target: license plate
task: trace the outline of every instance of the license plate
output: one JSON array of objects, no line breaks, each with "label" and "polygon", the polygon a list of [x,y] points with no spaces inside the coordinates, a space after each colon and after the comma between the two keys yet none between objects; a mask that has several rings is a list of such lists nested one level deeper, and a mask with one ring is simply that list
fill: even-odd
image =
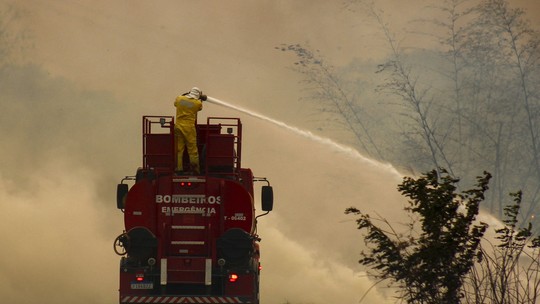
[{"label": "license plate", "polygon": [[136,283],[131,283],[131,289],[153,289],[153,282],[138,282]]}]

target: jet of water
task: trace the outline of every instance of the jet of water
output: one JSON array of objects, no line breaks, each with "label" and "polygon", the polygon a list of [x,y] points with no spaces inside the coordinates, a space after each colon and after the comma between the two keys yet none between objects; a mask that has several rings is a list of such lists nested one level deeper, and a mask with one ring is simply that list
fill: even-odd
[{"label": "jet of water", "polygon": [[321,137],[312,133],[312,132],[300,129],[283,122],[258,113],[229,103],[213,97],[209,96],[207,98],[207,102],[226,107],[243,113],[256,118],[273,124],[299,135],[310,139],[330,147],[336,151],[344,153],[352,157],[390,171],[398,177],[402,177],[394,167],[389,164],[384,164],[368,158],[359,153],[356,149],[340,144],[328,138]]}]

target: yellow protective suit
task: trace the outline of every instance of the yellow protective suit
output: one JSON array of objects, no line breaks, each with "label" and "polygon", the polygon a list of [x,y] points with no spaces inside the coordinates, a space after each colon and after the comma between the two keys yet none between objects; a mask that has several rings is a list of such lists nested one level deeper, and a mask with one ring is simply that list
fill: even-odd
[{"label": "yellow protective suit", "polygon": [[202,102],[196,98],[191,98],[189,94],[188,96],[178,96],[173,104],[176,108],[176,115],[175,130],[177,142],[177,166],[176,170],[183,171],[183,156],[185,147],[186,147],[189,155],[191,170],[195,173],[200,173],[199,164],[199,160],[197,144],[197,137],[195,125],[198,111],[202,110]]}]

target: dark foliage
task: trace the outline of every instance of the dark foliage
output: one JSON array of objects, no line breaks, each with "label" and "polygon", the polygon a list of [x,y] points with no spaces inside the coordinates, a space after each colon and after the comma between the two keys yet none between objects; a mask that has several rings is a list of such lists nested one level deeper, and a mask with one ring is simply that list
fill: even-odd
[{"label": "dark foliage", "polygon": [[475,222],[479,209],[479,205],[483,200],[491,175],[486,172],[478,178],[476,188],[456,194],[456,184],[460,181],[450,176],[446,170],[440,168],[441,176],[434,169],[417,179],[406,177],[398,188],[401,193],[410,199],[406,211],[418,219],[419,232],[415,232],[416,226],[414,222],[410,224],[411,231],[405,236],[392,229],[386,231],[375,224],[370,216],[355,208],[348,208],[345,213],[359,215],[358,228],[368,230],[364,240],[368,246],[367,252],[363,252],[360,263],[374,270],[373,276],[378,279],[389,280],[400,288],[407,303],[458,303],[463,296],[460,292],[465,275],[470,271],[479,256],[479,245],[488,224]]}]

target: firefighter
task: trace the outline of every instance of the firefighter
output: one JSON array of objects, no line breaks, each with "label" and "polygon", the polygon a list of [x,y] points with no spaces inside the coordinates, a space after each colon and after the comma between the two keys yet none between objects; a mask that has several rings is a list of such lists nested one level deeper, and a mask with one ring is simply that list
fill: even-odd
[{"label": "firefighter", "polygon": [[175,100],[174,105],[176,109],[176,113],[175,132],[177,140],[177,171],[183,171],[183,159],[184,149],[187,148],[191,169],[195,175],[200,173],[199,164],[199,158],[197,144],[197,138],[195,124],[196,124],[197,114],[202,108],[202,101],[204,100],[201,89],[193,86],[189,93],[179,96]]}]

